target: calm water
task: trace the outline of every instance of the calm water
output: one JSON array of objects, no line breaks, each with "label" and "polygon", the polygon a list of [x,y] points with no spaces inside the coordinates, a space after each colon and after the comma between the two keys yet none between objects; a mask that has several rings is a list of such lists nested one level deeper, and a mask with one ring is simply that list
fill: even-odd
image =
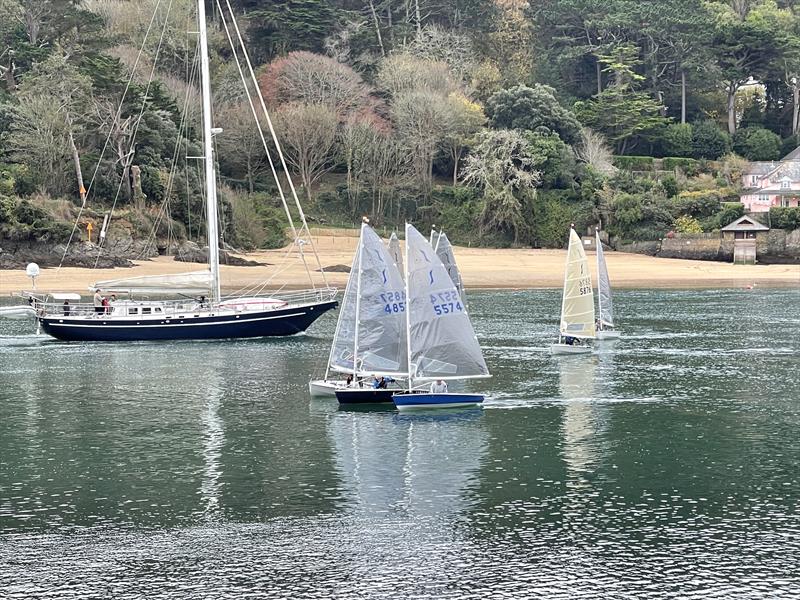
[{"label": "calm water", "polygon": [[329,315],[304,337],[240,342],[99,344],[62,343],[34,336],[29,323],[0,321],[0,598],[643,598],[800,598],[800,290],[624,291],[615,295],[625,337],[591,356],[551,357],[547,351],[561,301],[558,291],[472,293],[470,309],[495,379],[472,385],[491,394],[483,410],[400,415],[391,410],[343,411],[331,400],[309,399],[305,384],[326,358],[335,318]]}]

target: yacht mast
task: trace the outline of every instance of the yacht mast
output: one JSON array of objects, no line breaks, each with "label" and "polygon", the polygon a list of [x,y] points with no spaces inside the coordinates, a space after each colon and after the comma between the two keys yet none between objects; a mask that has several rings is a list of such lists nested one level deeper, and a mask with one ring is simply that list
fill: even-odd
[{"label": "yacht mast", "polygon": [[217,193],[213,149],[213,136],[211,106],[211,95],[209,69],[209,61],[207,43],[207,30],[205,10],[205,0],[198,0],[197,7],[199,35],[202,101],[203,107],[203,127],[206,192],[208,260],[212,283],[211,296],[212,303],[219,302],[221,297],[220,288],[219,265],[219,248],[218,244],[219,234],[217,216]]}]

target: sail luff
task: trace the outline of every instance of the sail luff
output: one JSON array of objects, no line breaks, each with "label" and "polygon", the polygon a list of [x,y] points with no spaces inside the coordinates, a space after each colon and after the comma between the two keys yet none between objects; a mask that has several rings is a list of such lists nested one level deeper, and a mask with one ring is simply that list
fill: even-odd
[{"label": "sail luff", "polygon": [[406,301],[405,319],[406,329],[406,345],[407,357],[408,379],[408,387],[409,391],[413,390],[413,380],[416,373],[412,367],[411,342],[411,318],[412,306],[410,285],[409,260],[409,228],[412,227],[409,223],[405,223],[405,242],[404,271],[404,289]]},{"label": "sail luff", "polygon": [[359,239],[358,256],[358,269],[356,273],[356,302],[355,313],[356,317],[355,322],[353,349],[353,375],[356,376],[358,368],[358,349],[360,322],[361,288],[361,279],[363,264],[363,257],[364,235],[366,223],[362,223]]},{"label": "sail luff", "polygon": [[610,281],[601,240],[598,232],[596,232],[597,260],[598,282],[598,307],[599,319],[603,326],[614,327],[613,310],[613,306]]}]

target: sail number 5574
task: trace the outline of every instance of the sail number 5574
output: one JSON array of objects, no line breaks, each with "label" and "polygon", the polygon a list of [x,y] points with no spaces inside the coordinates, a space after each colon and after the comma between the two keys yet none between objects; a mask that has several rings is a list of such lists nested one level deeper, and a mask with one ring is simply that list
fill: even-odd
[{"label": "sail number 5574", "polygon": [[451,291],[440,292],[436,294],[430,294],[430,300],[434,311],[437,316],[463,311],[463,309],[458,292],[454,290],[449,290]]}]

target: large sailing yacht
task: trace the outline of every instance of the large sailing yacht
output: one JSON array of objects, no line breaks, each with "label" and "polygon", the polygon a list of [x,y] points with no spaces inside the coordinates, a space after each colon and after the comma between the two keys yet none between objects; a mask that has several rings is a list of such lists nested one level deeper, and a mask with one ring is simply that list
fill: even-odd
[{"label": "large sailing yacht", "polygon": [[[107,296],[114,294],[126,297],[106,306],[75,303],[77,295],[54,294],[46,298],[35,296],[36,317],[44,333],[63,340],[92,340],[107,341],[235,338],[290,335],[305,331],[322,314],[336,307],[336,289],[328,287],[320,264],[324,287],[314,287],[311,271],[306,264],[312,289],[235,298],[223,298],[220,286],[218,211],[213,136],[221,131],[214,128],[212,122],[206,19],[204,1],[198,0],[197,7],[204,149],[204,163],[208,243],[208,269],[202,271],[177,275],[151,276],[97,282],[89,289]],[[305,217],[290,179],[290,188],[303,226],[295,230],[285,196],[276,175],[282,201],[294,233],[296,245],[304,262],[303,245],[312,244]],[[263,117],[259,117],[240,63],[241,74],[257,126],[260,119],[265,118],[284,169],[286,165],[265,105],[259,96]],[[255,76],[232,13],[228,16],[235,29],[243,57],[253,82]],[[239,62],[236,46],[229,34],[234,57]],[[159,298],[171,296],[171,300],[149,299],[151,295]],[[270,151],[262,134],[265,152]],[[65,298],[72,299],[73,303],[61,302]]]}]

